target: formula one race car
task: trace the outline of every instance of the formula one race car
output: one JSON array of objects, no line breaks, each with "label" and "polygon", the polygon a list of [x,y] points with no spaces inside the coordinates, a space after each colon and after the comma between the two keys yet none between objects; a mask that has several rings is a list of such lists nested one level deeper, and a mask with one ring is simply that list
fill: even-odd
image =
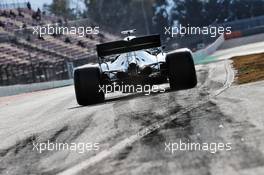
[{"label": "formula one race car", "polygon": [[152,35],[140,37],[131,36],[131,34],[135,32],[135,30],[122,31],[122,34],[128,35],[122,40],[105,43],[97,45],[98,64],[89,64],[79,67],[74,70],[74,82],[76,98],[79,105],[86,105],[103,102],[105,98],[105,91],[109,92],[108,90],[101,87],[115,87],[110,89],[116,91],[116,85],[129,85],[122,89],[123,93],[134,91],[130,88],[137,85],[142,85],[146,84],[153,85],[165,83],[169,81],[170,88],[173,90],[189,89],[195,87],[197,83],[196,72],[191,51],[188,49],[180,49],[164,54],[159,35]]}]

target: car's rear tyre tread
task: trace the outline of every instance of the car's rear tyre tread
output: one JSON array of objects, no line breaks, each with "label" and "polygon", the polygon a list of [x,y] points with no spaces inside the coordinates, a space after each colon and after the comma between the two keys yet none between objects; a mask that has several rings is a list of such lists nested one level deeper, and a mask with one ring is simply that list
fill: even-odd
[{"label": "car's rear tyre tread", "polygon": [[166,56],[166,60],[168,71],[168,75],[170,87],[173,90],[180,90],[193,88],[197,85],[197,81],[196,72],[193,60],[192,55],[190,52],[186,51],[184,52],[178,52],[170,53]]},{"label": "car's rear tyre tread", "polygon": [[79,105],[83,105],[84,106],[99,103],[104,101],[105,97],[104,98],[104,94],[101,90],[99,93],[100,87],[100,72],[98,67],[87,67],[85,68],[80,68],[75,70],[74,73],[74,83],[76,99]]}]

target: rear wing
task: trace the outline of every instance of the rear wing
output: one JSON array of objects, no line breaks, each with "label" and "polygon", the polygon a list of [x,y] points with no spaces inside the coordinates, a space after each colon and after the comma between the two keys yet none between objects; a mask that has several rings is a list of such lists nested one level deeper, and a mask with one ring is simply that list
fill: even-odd
[{"label": "rear wing", "polygon": [[123,40],[105,43],[97,45],[96,44],[98,57],[101,57],[111,55],[118,54],[135,51],[144,49],[148,49],[156,47],[161,47],[161,44],[160,35],[150,35],[148,36],[138,37],[127,41]]}]

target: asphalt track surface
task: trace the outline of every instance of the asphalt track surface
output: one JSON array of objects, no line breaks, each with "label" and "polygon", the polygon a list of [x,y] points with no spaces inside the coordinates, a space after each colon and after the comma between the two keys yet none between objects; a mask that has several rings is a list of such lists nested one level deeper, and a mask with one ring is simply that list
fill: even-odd
[{"label": "asphalt track surface", "polygon": [[[153,93],[148,96],[141,94],[113,94],[108,97],[105,103],[86,107],[79,107],[75,100],[73,86],[0,98],[0,174],[137,174],[264,174],[264,147],[263,95],[263,82],[240,86],[232,85],[234,78],[234,72],[231,66],[231,61],[225,59],[215,63],[197,66],[198,84],[196,88],[188,90],[174,92],[170,91],[167,84],[162,85],[168,89],[163,93]],[[45,151],[40,153],[33,149],[33,142],[43,143],[48,141],[66,143],[99,143],[100,149],[96,151],[90,151],[83,153],[68,150],[60,151]],[[184,151],[178,150],[173,153],[166,150],[165,143],[178,143],[180,140],[184,142],[203,143],[232,143],[232,150],[213,153],[206,151]]]}]

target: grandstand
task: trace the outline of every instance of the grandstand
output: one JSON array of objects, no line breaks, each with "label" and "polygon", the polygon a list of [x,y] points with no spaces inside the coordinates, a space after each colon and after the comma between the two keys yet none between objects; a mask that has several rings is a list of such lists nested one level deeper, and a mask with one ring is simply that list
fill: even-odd
[{"label": "grandstand", "polygon": [[[76,35],[53,35],[55,36],[47,35],[41,37],[34,35],[32,31],[33,26],[36,26],[59,23],[61,25],[78,25],[78,21],[68,21],[60,17],[49,15],[39,10],[35,11],[28,7],[27,4],[14,4],[11,6],[0,5],[0,53],[0,86],[7,85],[20,84],[67,79],[72,78],[69,68],[69,65],[78,66],[86,63],[95,61],[96,57],[95,46],[96,44],[116,39],[116,37],[100,30],[100,34],[96,35],[87,35],[83,37],[80,37]],[[87,22],[90,21],[86,19],[86,25],[92,25]],[[82,20],[81,26],[85,20]]]}]

